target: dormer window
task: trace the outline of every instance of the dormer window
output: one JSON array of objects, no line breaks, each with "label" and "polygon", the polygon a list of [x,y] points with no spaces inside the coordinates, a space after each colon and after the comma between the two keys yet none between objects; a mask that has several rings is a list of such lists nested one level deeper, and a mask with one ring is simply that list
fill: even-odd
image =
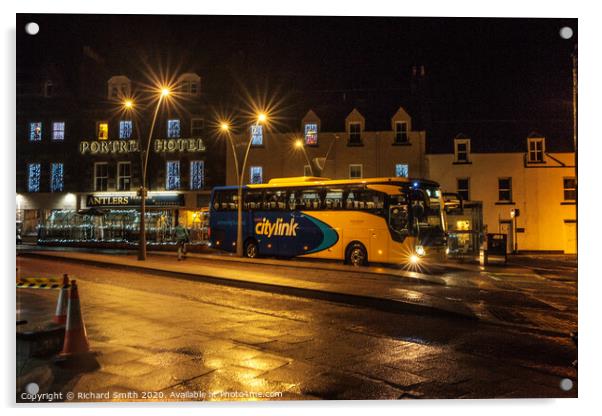
[{"label": "dormer window", "polygon": [[50,80],[46,80],[43,86],[43,93],[45,97],[52,97],[54,92],[54,86],[52,81]]},{"label": "dormer window", "polygon": [[454,139],[454,163],[470,163],[469,157],[470,151],[470,139]]},{"label": "dormer window", "polygon": [[110,78],[107,83],[108,85],[108,98],[114,100],[121,100],[127,97],[131,97],[131,82],[129,78],[125,76],[121,75],[117,75]]},{"label": "dormer window", "polygon": [[197,74],[193,73],[184,73],[179,77],[177,82],[180,93],[186,95],[194,96],[198,96],[200,91],[200,87],[201,79]]},{"label": "dormer window", "polygon": [[360,145],[362,144],[361,137],[361,123],[359,122],[350,122],[349,125],[349,144],[352,145]]},{"label": "dormer window", "polygon": [[528,138],[528,163],[544,163],[545,142],[545,138]]},{"label": "dormer window", "polygon": [[318,144],[318,127],[317,123],[306,123],[304,126],[304,130],[305,144],[309,146],[317,146]]},{"label": "dormer window", "polygon": [[408,126],[407,122],[403,121],[396,121],[395,124],[395,136],[394,143],[397,144],[405,144],[409,143],[408,132]]}]

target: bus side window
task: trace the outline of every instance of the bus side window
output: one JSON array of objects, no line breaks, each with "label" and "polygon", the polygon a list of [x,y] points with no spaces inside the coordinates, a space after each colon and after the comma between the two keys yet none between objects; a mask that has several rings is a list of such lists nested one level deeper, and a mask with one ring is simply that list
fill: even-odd
[{"label": "bus side window", "polygon": [[247,194],[244,198],[244,205],[245,209],[252,210],[258,210],[262,209],[263,197],[263,192],[260,190],[253,190],[247,192]]},{"label": "bus side window", "polygon": [[343,193],[342,189],[328,189],[325,196],[324,201],[324,207],[327,209],[341,209],[343,202]]}]

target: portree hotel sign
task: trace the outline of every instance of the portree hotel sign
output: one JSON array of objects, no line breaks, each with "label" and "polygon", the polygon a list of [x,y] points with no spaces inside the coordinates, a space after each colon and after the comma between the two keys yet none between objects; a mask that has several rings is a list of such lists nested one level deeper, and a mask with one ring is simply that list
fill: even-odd
[{"label": "portree hotel sign", "polygon": [[[94,155],[99,154],[118,154],[138,152],[139,148],[138,141],[134,140],[100,140],[98,141],[81,141],[79,147],[80,153],[83,155],[90,154]],[[154,139],[153,148],[156,153],[161,153],[166,152],[170,153],[177,152],[202,152],[206,150],[203,140],[200,138],[176,138],[172,139]]]}]

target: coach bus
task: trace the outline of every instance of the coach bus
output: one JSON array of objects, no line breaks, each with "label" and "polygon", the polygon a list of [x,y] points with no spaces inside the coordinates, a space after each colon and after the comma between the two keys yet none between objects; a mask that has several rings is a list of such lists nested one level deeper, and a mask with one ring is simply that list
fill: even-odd
[{"label": "coach bus", "polygon": [[[366,265],[370,262],[418,265],[429,258],[443,259],[446,254],[446,220],[440,186],[435,182],[421,179],[389,178],[334,180],[312,177],[271,179],[268,184],[250,184],[243,187],[243,230],[244,254],[248,257],[268,256],[289,258],[299,256],[326,259],[338,259],[355,266]],[[213,248],[236,252],[238,202],[236,185],[213,188],[210,205],[210,244]]]}]

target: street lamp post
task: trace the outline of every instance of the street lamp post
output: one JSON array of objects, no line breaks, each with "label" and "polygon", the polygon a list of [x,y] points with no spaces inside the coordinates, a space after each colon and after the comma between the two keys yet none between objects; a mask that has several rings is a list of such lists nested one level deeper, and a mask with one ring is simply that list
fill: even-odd
[{"label": "street lamp post", "polygon": [[295,139],[295,146],[297,149],[301,149],[310,168],[311,175],[314,176],[313,168],[307,153],[303,142],[301,139],[297,139],[296,141]]},{"label": "street lamp post", "polygon": [[139,191],[141,201],[140,208],[140,222],[139,243],[138,260],[146,260],[147,255],[146,244],[146,229],[145,225],[146,203],[147,190],[146,187],[146,182],[148,159],[150,151],[150,147],[153,133],[160,107],[164,99],[170,94],[170,90],[167,88],[162,88],[159,97],[154,113],[147,142],[146,151],[143,151],[142,160],[143,164],[142,181],[142,185]]}]

